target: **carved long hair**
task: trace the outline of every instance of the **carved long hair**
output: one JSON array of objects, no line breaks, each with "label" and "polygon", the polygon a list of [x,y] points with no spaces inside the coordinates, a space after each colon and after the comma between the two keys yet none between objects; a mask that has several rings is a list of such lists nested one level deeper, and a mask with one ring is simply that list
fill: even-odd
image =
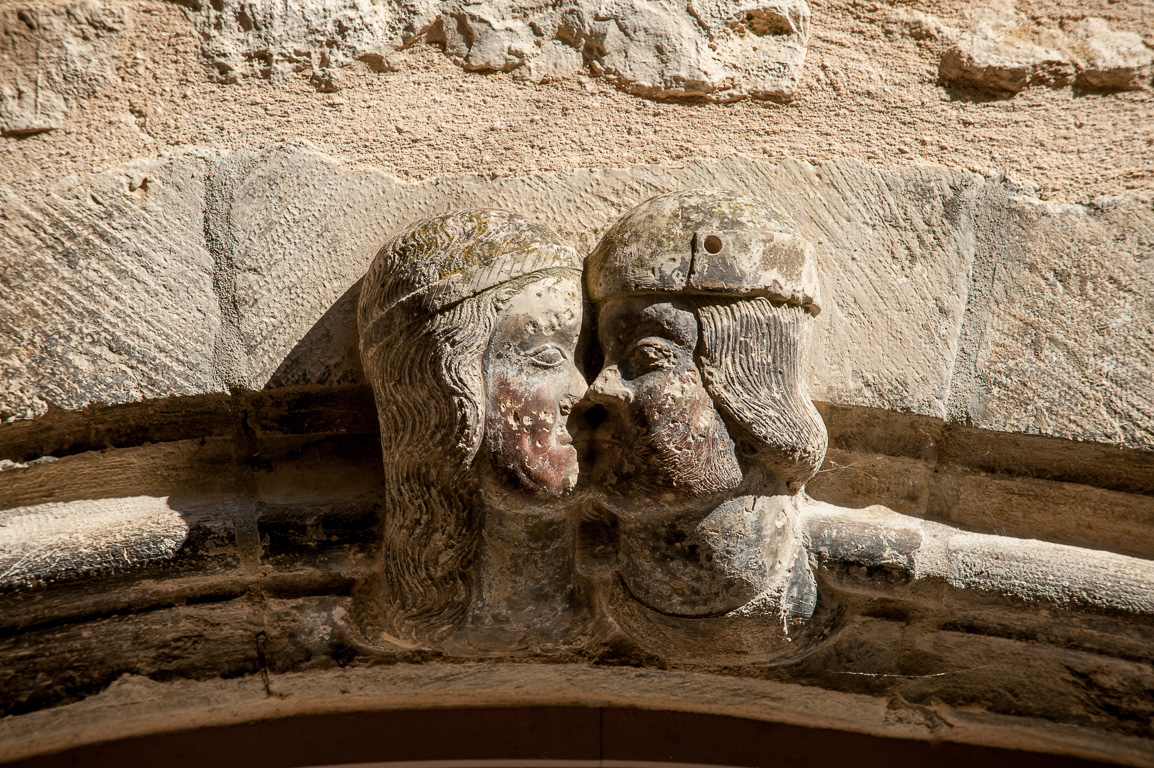
[{"label": "carved long hair", "polygon": [[[697,356],[706,387],[746,459],[755,461],[765,472],[767,486],[782,483],[789,491],[797,491],[816,474],[824,459],[828,442],[827,428],[808,395],[809,340],[814,318],[803,308],[789,305],[777,306],[764,297],[704,304],[697,308],[700,335]],[[767,487],[752,490],[778,494],[783,489]]]},{"label": "carved long hair", "polygon": [[483,359],[502,309],[525,285],[547,273],[578,264],[576,253],[553,233],[515,214],[493,210],[448,213],[421,221],[402,232],[381,250],[366,276],[358,309],[362,362],[373,389],[378,411],[386,484],[378,565],[354,600],[354,618],[369,634],[382,633],[409,644],[435,644],[454,633],[464,621],[473,593],[472,566],[478,535],[480,506],[479,486],[473,466],[483,440],[485,408]]}]

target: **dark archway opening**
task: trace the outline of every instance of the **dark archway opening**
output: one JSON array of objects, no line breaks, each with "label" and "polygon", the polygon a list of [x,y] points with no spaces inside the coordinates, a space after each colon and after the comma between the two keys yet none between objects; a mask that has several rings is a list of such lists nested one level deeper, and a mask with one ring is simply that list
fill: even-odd
[{"label": "dark archway opening", "polygon": [[321,766],[397,764],[417,768],[530,768],[640,768],[663,765],[834,768],[892,768],[896,765],[1012,767],[1105,765],[1080,758],[963,744],[886,738],[849,732],[694,713],[587,707],[439,709],[318,714],[166,732],[74,748],[9,764],[21,768],[156,766],[171,768],[297,768]]}]

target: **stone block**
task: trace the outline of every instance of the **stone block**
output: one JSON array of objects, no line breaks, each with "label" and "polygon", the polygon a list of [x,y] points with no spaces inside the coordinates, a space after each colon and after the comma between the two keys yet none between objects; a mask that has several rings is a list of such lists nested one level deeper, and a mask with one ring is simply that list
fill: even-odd
[{"label": "stone block", "polygon": [[338,69],[361,62],[376,70],[393,50],[423,34],[466,70],[507,71],[527,65],[531,77],[566,76],[581,70],[605,77],[630,92],[649,97],[702,97],[721,102],[749,97],[788,102],[796,88],[808,43],[809,11],[806,0],[696,0],[685,7],[629,1],[597,4],[579,0],[536,6],[515,0],[379,3],[362,0],[315,0],[293,4],[286,13],[282,4],[268,0],[224,0],[187,9],[205,39],[202,50],[219,81],[234,82],[240,77],[268,78],[292,72],[313,71],[313,83],[326,92],[339,88]]},{"label": "stone block", "polygon": [[119,403],[221,390],[222,386],[214,371],[214,346],[220,323],[220,304],[214,289],[214,262],[204,243],[206,158],[195,151],[131,164],[84,181],[64,182],[57,191],[34,198],[0,190],[0,398],[0,419],[29,418],[43,414],[51,406],[73,410],[94,402]]},{"label": "stone block", "polygon": [[[1120,198],[1103,199],[1090,206],[1060,205],[1021,195],[988,197],[980,227],[985,233],[967,318],[970,329],[958,360],[954,394],[960,408],[955,417],[987,429],[1047,435],[1148,449],[1154,448],[1154,254],[1154,196],[1147,192]],[[965,380],[972,365],[973,381]]]},{"label": "stone block", "polygon": [[[405,4],[364,0],[311,0],[286,4],[272,0],[230,0],[208,3],[191,0],[185,10],[203,37],[202,53],[218,82],[235,82],[242,77],[269,79],[295,72],[318,72],[362,62],[370,68],[378,67],[396,47],[420,32],[436,17],[430,13],[437,3],[426,0]],[[335,79],[330,75],[317,77],[316,84],[323,90],[331,88]]]},{"label": "stone block", "polygon": [[301,143],[284,145],[214,157],[193,151],[126,166],[31,203],[7,194],[0,251],[9,255],[0,316],[5,418],[34,418],[53,403],[63,408],[247,388],[363,382],[353,321],[359,278],[386,239],[406,224],[438,211],[468,207],[501,207],[527,215],[588,252],[610,223],[630,207],[659,193],[695,187],[720,187],[761,198],[789,218],[817,249],[823,299],[810,365],[811,394],[821,401],[923,414],[986,428],[1153,447],[1151,253],[1154,234],[1149,194],[1138,193],[1085,206],[1046,203],[1005,181],[937,167],[884,172],[850,159],[814,166],[790,160],[778,165],[738,156],[675,168],[652,166],[503,177],[467,175],[404,183],[374,171],[348,168]]},{"label": "stone block", "polygon": [[1108,92],[1134,90],[1150,83],[1154,68],[1154,51],[1145,45],[1140,35],[1135,33],[1113,31],[1103,19],[1090,17],[1068,26],[1066,30],[1076,51],[1079,70],[1074,86],[1090,91]]},{"label": "stone block", "polygon": [[[332,308],[336,313],[309,338],[309,355],[300,349],[293,358],[296,368],[283,370],[278,381],[300,383],[338,383],[348,380],[348,372],[359,368],[355,335],[348,336],[350,321],[355,329],[355,300],[336,307],[341,296],[354,285],[390,234],[404,223],[405,217],[418,218],[423,211],[405,204],[407,186],[379,173],[352,171],[299,144],[287,144],[259,153],[237,152],[217,162],[207,188],[207,232],[217,265],[216,286],[226,307],[220,330],[217,354],[221,379],[227,385],[262,390],[273,378],[294,349]],[[342,346],[336,348],[315,343],[319,337],[329,342],[336,333]]]},{"label": "stone block", "polygon": [[[1114,31],[1102,18],[1090,17],[1055,28],[1029,19],[1020,13],[984,9],[975,13],[972,26],[961,32],[953,30],[942,32],[953,44],[941,56],[938,79],[945,85],[978,92],[993,97],[1009,97],[1030,86],[1060,87],[1071,84],[1082,91],[1107,92],[1133,90],[1149,84],[1154,68],[1154,53],[1137,33]],[[928,27],[913,14],[901,14],[901,18],[915,36]]]},{"label": "stone block", "polygon": [[987,10],[979,15],[972,27],[959,34],[953,45],[942,54],[939,69],[939,79],[943,84],[974,90],[996,96],[1011,96],[1030,86],[1060,87],[1071,83],[1075,73],[1074,63],[1066,48],[1068,43],[1060,31],[1042,28],[1030,23],[1022,14]]},{"label": "stone block", "polygon": [[51,6],[36,4],[13,4],[0,11],[0,135],[23,135],[60,128],[70,109],[77,101],[91,97],[119,80],[116,69],[122,34],[130,22],[128,12],[118,4],[85,0],[81,2]]}]

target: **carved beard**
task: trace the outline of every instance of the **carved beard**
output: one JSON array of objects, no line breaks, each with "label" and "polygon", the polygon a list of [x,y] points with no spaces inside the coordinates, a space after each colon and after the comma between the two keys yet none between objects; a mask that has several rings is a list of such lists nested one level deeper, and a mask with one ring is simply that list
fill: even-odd
[{"label": "carved beard", "polygon": [[662,381],[647,386],[638,396],[633,412],[612,417],[599,428],[596,442],[601,447],[596,466],[599,484],[612,495],[627,498],[638,504],[674,497],[695,498],[731,491],[741,484],[742,474],[727,430],[695,369],[671,371]]},{"label": "carved beard", "polygon": [[558,397],[545,387],[539,387],[530,392],[505,377],[500,377],[496,383],[487,418],[486,439],[490,452],[492,469],[506,487],[539,496],[558,497],[572,491],[576,484],[578,474],[577,455],[566,427],[565,420],[558,410]]}]

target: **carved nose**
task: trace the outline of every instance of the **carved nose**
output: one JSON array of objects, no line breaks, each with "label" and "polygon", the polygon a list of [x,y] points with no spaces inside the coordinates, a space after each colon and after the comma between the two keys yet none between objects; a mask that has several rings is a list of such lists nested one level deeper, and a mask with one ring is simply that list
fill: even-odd
[{"label": "carved nose", "polygon": [[585,398],[595,404],[608,407],[631,403],[632,399],[632,394],[628,388],[624,386],[617,366],[609,366],[604,368],[589,388]]}]

